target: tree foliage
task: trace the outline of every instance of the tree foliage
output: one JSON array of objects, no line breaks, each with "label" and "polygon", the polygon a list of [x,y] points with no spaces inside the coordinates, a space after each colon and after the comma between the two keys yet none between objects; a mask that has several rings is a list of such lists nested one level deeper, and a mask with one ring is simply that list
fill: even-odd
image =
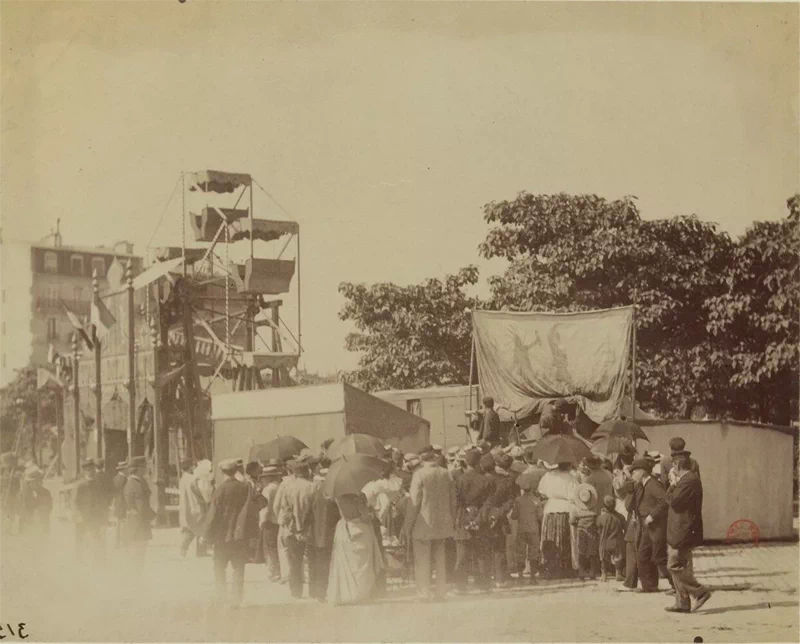
[{"label": "tree foliage", "polygon": [[[0,390],[0,432],[2,432],[2,445],[0,451],[8,451],[14,449],[18,432],[22,432],[20,438],[23,452],[31,447],[31,427],[35,421],[40,428],[57,423],[56,419],[58,394],[52,387],[37,389],[37,371],[35,367],[28,367],[19,371],[14,379]],[[43,440],[49,440],[49,435],[40,430],[39,437]]]},{"label": "tree foliage", "polygon": [[403,286],[387,283],[371,285],[344,283],[338,289],[347,299],[339,318],[354,323],[357,331],[348,335],[345,347],[360,354],[358,369],[348,375],[349,380],[369,391],[399,388],[422,387],[466,382],[469,372],[471,329],[470,317],[465,310],[476,307],[477,301],[466,294],[466,289],[478,282],[478,269],[470,266],[442,279],[429,279],[419,285]]},{"label": "tree foliage", "polygon": [[[786,424],[796,415],[800,284],[797,259],[800,248],[800,195],[788,200],[789,216],[781,221],[756,223],[737,241],[693,215],[660,220],[642,219],[635,196],[611,201],[595,195],[541,195],[521,193],[516,199],[486,204],[483,215],[490,229],[479,251],[484,258],[503,258],[509,262],[503,275],[488,278],[492,297],[482,307],[498,310],[567,312],[637,305],[637,399],[646,407],[665,417],[689,417],[694,414]],[[357,332],[347,337],[347,348],[360,353],[359,369],[349,377],[366,389],[407,388],[467,382],[469,371],[470,324],[464,308],[477,308],[479,303],[465,294],[465,288],[478,282],[477,268],[470,267],[442,280],[429,280],[418,286],[341,284],[340,291],[347,301],[339,317],[354,322]]]}]

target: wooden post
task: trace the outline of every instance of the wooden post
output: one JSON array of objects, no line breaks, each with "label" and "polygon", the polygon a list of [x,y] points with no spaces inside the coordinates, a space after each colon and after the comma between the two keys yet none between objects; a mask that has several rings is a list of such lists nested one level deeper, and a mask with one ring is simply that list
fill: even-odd
[{"label": "wooden post", "polygon": [[132,269],[132,260],[129,260],[126,271],[128,298],[128,381],[127,385],[129,397],[129,419],[127,436],[128,450],[128,456],[129,462],[135,455],[133,452],[133,438],[136,427],[136,396],[135,373],[135,314],[134,293]]},{"label": "wooden post", "polygon": [[474,358],[475,348],[474,331],[471,335],[471,347],[470,360],[469,383],[469,399],[470,409],[472,406],[472,390],[474,367]]},{"label": "wooden post", "polygon": [[[279,307],[276,303],[271,309],[273,326],[272,331],[272,351],[276,353],[280,350],[279,325],[280,321],[279,314]],[[272,387],[280,387],[280,373],[278,368],[272,368]]]},{"label": "wooden post", "polygon": [[631,412],[632,419],[635,423],[636,417],[636,377],[637,355],[637,342],[636,313],[636,292],[634,289],[634,298],[632,326],[632,382],[631,392],[632,414]]},{"label": "wooden post", "polygon": [[75,452],[74,456],[75,478],[79,478],[81,471],[80,429],[80,401],[79,378],[79,337],[76,331],[72,338],[72,346],[73,352],[72,356],[73,370],[72,377],[74,413],[73,442]]},{"label": "wooden post", "polygon": [[166,464],[168,460],[165,456],[162,436],[163,430],[161,416],[161,388],[158,377],[162,370],[159,331],[154,320],[150,317],[149,322],[152,348],[153,352],[153,385],[154,391],[153,424],[154,461],[156,494],[156,512],[159,520],[163,520],[166,501]]},{"label": "wooden post", "polygon": [[[96,457],[105,459],[105,450],[104,429],[102,423],[102,397],[101,374],[101,343],[97,335],[97,327],[93,324],[93,337],[95,368],[95,383],[94,387],[95,399]],[[96,269],[93,270],[92,285],[93,297],[99,298],[99,290],[98,273]]]},{"label": "wooden post", "polygon": [[199,380],[193,358],[194,340],[190,286],[187,280],[181,280],[180,304],[182,308],[182,324],[185,341],[184,354],[184,361],[186,365],[184,373],[185,391],[186,396],[185,431],[184,436],[188,436],[190,458],[195,459],[195,447],[196,391]]},{"label": "wooden post", "polygon": [[297,255],[296,259],[297,263],[297,281],[298,285],[297,290],[297,322],[298,334],[297,338],[298,350],[298,355],[302,355],[302,331],[301,322],[302,318],[301,313],[301,272],[300,249],[300,234],[298,228],[297,241]]}]

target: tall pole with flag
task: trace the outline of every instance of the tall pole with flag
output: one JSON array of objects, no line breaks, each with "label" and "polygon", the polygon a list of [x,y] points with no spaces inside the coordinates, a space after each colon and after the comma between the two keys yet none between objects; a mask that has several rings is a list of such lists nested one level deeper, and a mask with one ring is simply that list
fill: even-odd
[{"label": "tall pole with flag", "polygon": [[95,384],[94,388],[95,398],[96,457],[105,459],[104,442],[104,431],[102,423],[102,399],[101,376],[101,342],[99,337],[97,316],[95,314],[96,307],[99,300],[99,287],[97,270],[95,268],[92,278],[92,286],[93,298],[91,312],[95,367]]},{"label": "tall pole with flag", "polygon": [[72,340],[72,379],[74,414],[73,438],[74,452],[75,479],[79,477],[81,470],[80,427],[80,400],[79,377],[79,357],[80,355],[78,333],[74,332]]},{"label": "tall pole with flag", "polygon": [[129,261],[126,270],[126,274],[128,298],[128,383],[127,383],[129,395],[129,420],[127,436],[128,450],[128,456],[130,460],[135,456],[133,453],[133,436],[136,424],[136,397],[135,374],[135,317],[134,290],[132,270],[132,261]]}]

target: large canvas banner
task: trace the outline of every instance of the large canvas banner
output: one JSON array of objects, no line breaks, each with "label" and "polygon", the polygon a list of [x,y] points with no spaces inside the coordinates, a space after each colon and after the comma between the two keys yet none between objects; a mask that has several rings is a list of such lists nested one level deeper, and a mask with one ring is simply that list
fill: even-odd
[{"label": "large canvas banner", "polygon": [[593,421],[599,423],[620,414],[633,329],[633,306],[599,311],[563,314],[474,311],[473,320],[479,381],[483,393],[521,418],[540,411],[552,399],[573,398]]}]

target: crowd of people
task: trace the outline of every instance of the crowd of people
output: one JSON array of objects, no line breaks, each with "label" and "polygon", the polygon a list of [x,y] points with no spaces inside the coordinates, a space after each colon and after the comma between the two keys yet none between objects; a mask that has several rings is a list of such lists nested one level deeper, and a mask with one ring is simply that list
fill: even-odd
[{"label": "crowd of people", "polygon": [[[693,577],[691,551],[702,542],[702,489],[698,466],[679,437],[672,440],[669,458],[650,453],[638,456],[631,443],[611,461],[596,454],[577,463],[529,463],[524,449],[517,444],[503,448],[482,440],[476,445],[445,451],[433,444],[416,454],[405,454],[386,445],[383,476],[367,484],[360,493],[327,498],[322,486],[331,463],[324,443],[318,456],[306,450],[292,458],[263,463],[228,460],[219,464],[225,479],[210,496],[199,491],[198,478],[187,462],[181,488],[182,555],[193,538],[213,546],[217,600],[236,607],[242,600],[245,565],[251,563],[266,565],[270,581],[287,586],[292,597],[302,598],[306,568],[308,596],[334,604],[361,603],[386,593],[386,577],[403,570],[413,574],[419,595],[428,600],[443,600],[449,592],[464,593],[473,589],[484,592],[514,584],[536,584],[543,579],[616,580],[622,591],[657,592],[660,578],[666,579],[676,599],[669,611],[682,612],[699,609],[711,595]],[[229,594],[225,572],[229,564],[233,571],[233,587]]]},{"label": "crowd of people", "polygon": [[[702,543],[702,486],[699,467],[680,437],[672,438],[668,458],[651,452],[638,456],[631,441],[612,460],[596,453],[578,462],[535,462],[519,443],[501,447],[492,423],[477,444],[446,450],[433,444],[413,455],[385,445],[380,476],[358,488],[330,499],[324,485],[331,464],[326,441],[317,455],[306,449],[288,458],[246,463],[240,458],[219,462],[221,481],[215,486],[212,462],[183,462],[179,488],[180,555],[186,557],[193,541],[197,557],[212,556],[217,603],[235,607],[242,603],[246,565],[265,565],[269,581],[286,586],[292,597],[301,598],[306,587],[309,597],[336,605],[365,602],[385,593],[387,577],[413,575],[419,595],[426,600],[443,600],[448,593],[484,592],[514,584],[535,584],[544,579],[616,580],[622,591],[658,592],[660,579],[666,579],[676,600],[667,610],[680,613],[699,609],[711,595],[693,576],[692,549]],[[115,547],[129,549],[133,563],[141,563],[152,535],[150,489],[144,478],[145,458],[140,456],[119,465],[113,477],[101,460],[84,459],[81,478],[74,485],[72,508],[79,559],[103,556],[109,517],[113,518]],[[4,528],[12,506],[22,534],[47,535],[53,503],[36,465],[28,464],[20,478],[4,470]],[[227,569],[232,568],[232,587],[228,588]]]}]

